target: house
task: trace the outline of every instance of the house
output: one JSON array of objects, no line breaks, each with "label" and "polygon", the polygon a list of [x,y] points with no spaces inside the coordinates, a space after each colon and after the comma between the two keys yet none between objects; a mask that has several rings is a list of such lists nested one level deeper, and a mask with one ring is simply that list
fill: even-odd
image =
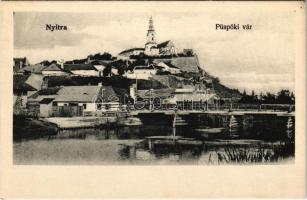
[{"label": "house", "polygon": [[134,72],[128,72],[127,74],[127,78],[132,79],[143,79],[148,80],[153,75],[157,73],[157,69],[155,69],[153,65],[148,65],[150,66],[136,66],[133,71]]},{"label": "house", "polygon": [[110,86],[102,86],[102,92],[100,97],[100,101],[96,104],[97,112],[97,114],[101,114],[107,112],[114,112],[122,110],[126,108],[126,106],[125,106],[128,95],[128,91],[124,89]]},{"label": "house", "polygon": [[130,48],[132,49],[128,49],[123,51],[118,54],[118,58],[121,59],[131,58],[129,57],[132,56],[136,56],[144,53],[144,48]]},{"label": "house", "polygon": [[22,68],[17,71],[17,73],[21,73],[26,74],[31,73],[38,74],[42,74],[42,70],[48,66],[45,66],[42,64],[39,63],[34,65],[29,65]]},{"label": "house", "polygon": [[63,67],[65,71],[68,71],[75,75],[84,76],[99,76],[101,75],[95,66],[91,64],[64,64]]},{"label": "house", "polygon": [[26,108],[26,104],[28,99],[28,96],[32,95],[37,90],[35,87],[35,86],[30,85],[27,81],[30,76],[31,75],[15,74],[13,76],[13,96],[14,110],[17,109],[22,109]]},{"label": "house", "polygon": [[107,111],[118,111],[121,107],[120,98],[111,86],[105,86],[100,85],[96,86],[65,86],[60,89],[57,96],[53,101],[53,105],[52,116],[64,116],[68,117],[77,116],[87,116],[100,114]]},{"label": "house", "polygon": [[167,101],[172,102],[176,102],[178,108],[181,109],[208,109],[209,106],[212,107],[218,106],[219,101],[219,97],[214,93],[209,90],[196,90],[192,88],[179,88],[181,89],[176,89],[174,93],[173,92],[173,97],[168,99]]},{"label": "house", "polygon": [[200,72],[200,67],[197,56],[193,56],[189,57],[182,57],[164,58],[156,58],[152,61],[155,63],[165,62],[167,65],[171,65],[178,68],[179,69],[183,72],[198,73]]},{"label": "house", "polygon": [[58,64],[54,63],[52,63],[52,64],[42,70],[42,74],[45,76],[67,76],[71,74],[70,72],[64,70],[62,66]]},{"label": "house", "polygon": [[157,66],[161,68],[162,71],[169,72],[171,74],[176,74],[181,73],[181,70],[177,67],[171,64],[171,62],[159,62],[158,61]]},{"label": "house", "polygon": [[54,98],[46,98],[42,99],[39,103],[39,112],[40,110],[39,115],[41,117],[48,117],[52,116],[53,109],[52,105]]},{"label": "house", "polygon": [[102,77],[104,73],[103,73],[106,68],[108,67],[111,62],[113,62],[113,60],[94,60],[89,63],[90,64],[91,64],[96,68],[98,72],[98,76],[101,77]]},{"label": "house", "polygon": [[174,43],[172,41],[168,40],[168,41],[163,42],[157,45],[157,47],[159,50],[159,54],[164,55],[172,55],[176,54],[176,51]]},{"label": "house", "polygon": [[13,63],[14,61],[13,68],[13,72],[15,73],[19,72],[17,71],[21,69],[24,67],[29,65],[29,62],[27,58],[25,57],[23,58],[13,58]]},{"label": "house", "polygon": [[48,117],[52,115],[52,104],[53,100],[57,97],[57,92],[62,88],[60,87],[55,87],[53,88],[45,88],[38,91],[28,97],[27,106],[28,112],[35,116]]}]

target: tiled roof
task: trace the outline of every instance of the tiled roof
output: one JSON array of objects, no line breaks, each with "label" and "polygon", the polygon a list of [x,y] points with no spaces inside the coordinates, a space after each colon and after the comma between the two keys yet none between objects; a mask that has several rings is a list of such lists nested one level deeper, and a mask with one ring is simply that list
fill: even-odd
[{"label": "tiled roof", "polygon": [[97,69],[91,64],[64,64],[64,70],[69,71],[84,70],[92,70],[97,71]]},{"label": "tiled roof", "polygon": [[43,75],[39,74],[31,74],[26,81],[26,83],[33,87],[34,88],[38,90],[40,90],[42,86],[43,82],[43,77],[44,79]]},{"label": "tiled roof", "polygon": [[164,42],[163,42],[157,45],[158,48],[163,48],[170,44],[171,45],[173,45],[171,41],[169,40]]},{"label": "tiled roof", "polygon": [[40,90],[28,97],[30,99],[36,99],[40,96],[50,96],[58,94],[56,93],[62,88],[58,87],[55,87],[51,88],[45,88]]},{"label": "tiled roof", "polygon": [[94,102],[97,96],[101,90],[101,86],[65,86],[58,91],[58,95],[54,101],[57,102]]},{"label": "tiled roof", "polygon": [[55,98],[45,98],[43,99],[38,103],[43,104],[47,104],[51,103],[54,99]]},{"label": "tiled roof", "polygon": [[196,56],[191,56],[193,57],[182,57],[164,58],[166,59],[160,58],[154,59],[155,62],[163,62],[168,63],[176,67],[185,72],[188,72],[199,73],[199,65],[198,60]]},{"label": "tiled roof", "polygon": [[115,101],[117,102],[122,100],[124,95],[127,94],[127,91],[123,89],[119,88],[114,88],[111,86],[66,86],[59,90],[58,95],[54,101],[57,102],[94,102],[97,100],[97,96],[101,98],[103,102],[108,102]]},{"label": "tiled roof", "polygon": [[54,63],[50,65],[42,70],[43,71],[63,71],[60,66],[60,65]]}]

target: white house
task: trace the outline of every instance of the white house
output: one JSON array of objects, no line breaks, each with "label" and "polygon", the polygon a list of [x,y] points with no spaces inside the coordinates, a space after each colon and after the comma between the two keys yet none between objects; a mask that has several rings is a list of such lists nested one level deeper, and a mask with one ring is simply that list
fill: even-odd
[{"label": "white house", "polygon": [[144,48],[130,48],[132,49],[128,49],[123,51],[118,54],[118,58],[123,59],[129,59],[132,55],[136,56],[141,54],[144,53]]},{"label": "white house", "polygon": [[172,63],[158,62],[157,65],[158,67],[162,68],[162,71],[166,71],[171,73],[172,74],[177,74],[181,72],[181,70],[177,67],[171,64]]},{"label": "white house", "polygon": [[92,64],[97,70],[100,78],[101,77],[103,76],[103,72],[110,63],[114,61],[112,60],[94,60],[89,63]]},{"label": "white house", "polygon": [[132,79],[143,79],[148,80],[153,75],[157,73],[157,69],[156,69],[151,65],[149,66],[136,66],[133,71],[134,72],[128,72],[127,74],[127,78]]},{"label": "white house", "polygon": [[96,86],[64,86],[58,91],[57,96],[53,101],[53,116],[83,116],[94,115],[108,111],[115,111],[119,110],[121,106],[120,99],[116,94],[114,90],[111,86],[106,86],[98,85]]},{"label": "white house", "polygon": [[68,71],[75,75],[84,76],[99,76],[100,74],[98,70],[93,66],[95,65],[89,64],[64,64],[64,70],[67,71]]}]

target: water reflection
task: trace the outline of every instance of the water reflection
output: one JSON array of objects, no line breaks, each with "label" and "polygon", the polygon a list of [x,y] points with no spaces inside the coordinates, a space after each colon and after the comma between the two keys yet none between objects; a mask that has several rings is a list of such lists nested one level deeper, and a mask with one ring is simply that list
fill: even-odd
[{"label": "water reflection", "polygon": [[[153,125],[131,126],[97,128],[81,129],[60,130],[57,135],[35,139],[24,139],[14,143],[14,164],[79,164],[203,164],[260,163],[272,163],[285,161],[294,157],[294,138],[289,138],[289,119],[285,118],[278,118],[273,121],[266,118],[247,117],[234,119],[240,124],[236,128],[236,133],[237,137],[233,139],[231,130],[224,125],[230,123],[221,118],[211,120],[205,119],[207,123],[197,124],[186,126],[187,125],[176,126],[176,135],[174,139],[173,135],[174,131],[172,126],[164,125]],[[294,126],[291,126],[291,135],[294,135]]]}]

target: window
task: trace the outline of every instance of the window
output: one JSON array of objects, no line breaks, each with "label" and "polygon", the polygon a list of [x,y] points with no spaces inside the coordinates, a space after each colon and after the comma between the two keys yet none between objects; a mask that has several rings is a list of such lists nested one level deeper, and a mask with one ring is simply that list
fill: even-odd
[{"label": "window", "polygon": [[83,109],[85,109],[86,111],[87,105],[85,104],[83,104]]}]

